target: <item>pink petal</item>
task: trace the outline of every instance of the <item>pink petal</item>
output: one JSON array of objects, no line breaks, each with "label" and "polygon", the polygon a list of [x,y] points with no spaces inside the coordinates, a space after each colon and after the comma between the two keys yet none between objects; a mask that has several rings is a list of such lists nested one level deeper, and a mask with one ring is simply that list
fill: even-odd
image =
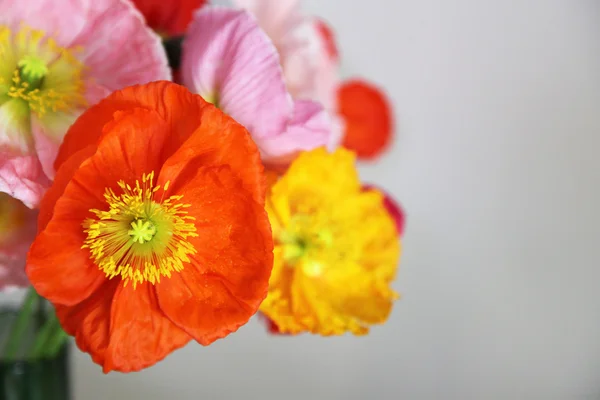
[{"label": "pink petal", "polygon": [[40,163],[36,155],[20,155],[12,153],[9,149],[0,149],[0,191],[8,194],[24,202],[28,207],[33,208],[37,207],[41,198],[50,184],[50,181],[44,173]]},{"label": "pink petal", "polygon": [[277,47],[285,41],[286,33],[292,28],[302,23],[302,16],[300,13],[300,0],[233,0],[235,6],[247,10],[256,17],[262,29],[270,36]]},{"label": "pink petal", "polygon": [[298,0],[235,0],[234,4],[251,12],[257,19],[260,26],[269,36],[277,48],[280,56],[287,89],[294,99],[312,100],[321,103],[331,115],[331,136],[327,145],[330,150],[337,148],[341,143],[344,130],[344,121],[337,113],[337,88],[339,84],[339,57],[332,57],[332,34],[323,35],[324,25],[321,21],[305,15],[301,11]]},{"label": "pink petal", "polygon": [[[141,13],[128,0],[85,0],[87,10],[85,27],[81,31],[71,45],[83,47],[82,62],[90,69],[89,73],[95,84],[105,87],[110,92],[136,84],[142,84],[159,80],[171,80],[171,73],[161,39],[147,26]],[[67,23],[63,21],[61,28]]]},{"label": "pink petal", "polygon": [[52,0],[38,0],[16,1],[0,1],[0,24],[7,25],[15,32],[19,31],[24,24],[29,27],[47,32],[53,35],[56,41],[63,46],[69,46],[75,39],[86,24],[86,15],[90,6],[91,0],[85,1],[76,1],[62,2],[58,3]]},{"label": "pink petal", "polygon": [[24,116],[21,102],[17,100],[12,100],[0,105],[0,191],[8,194],[22,201],[29,207],[36,207],[50,182],[44,173],[36,154],[33,139],[31,135],[30,121],[28,111]]},{"label": "pink petal", "polygon": [[39,118],[35,115],[31,115],[31,128],[33,137],[35,141],[35,147],[39,161],[44,173],[48,178],[53,179],[55,173],[53,164],[65,133],[81,112],[71,113],[71,114],[60,112],[45,114],[43,118]]},{"label": "pink petal", "polygon": [[322,23],[302,13],[299,4],[299,0],[235,0],[234,4],[252,13],[256,18],[260,26],[269,36],[278,50],[280,57],[288,90],[295,99],[306,99],[320,102],[328,110],[336,110],[336,90],[339,80],[339,61],[337,57],[331,57],[331,44],[327,37],[322,34]]},{"label": "pink petal", "polygon": [[331,133],[327,147],[328,147],[328,150],[333,151],[341,145],[346,126],[345,121],[339,114],[333,113],[330,114],[331,122]]},{"label": "pink petal", "polygon": [[128,0],[87,0],[69,1],[43,0],[11,1],[0,1],[0,24],[9,25],[16,33],[23,25],[45,32],[54,38],[59,45],[67,48],[78,47],[82,49],[81,59],[89,69],[89,74],[97,83],[113,91],[127,86],[171,78],[166,56],[160,38],[146,25],[143,17]]},{"label": "pink petal", "polygon": [[276,49],[249,13],[243,11],[207,6],[196,13],[183,46],[182,71],[182,80],[186,86],[209,101],[216,102],[219,107],[247,128],[255,139],[274,137],[285,129],[286,123],[293,113],[293,103],[285,87]]},{"label": "pink petal", "polygon": [[297,156],[299,152],[311,150],[318,147],[326,146],[330,143],[331,129],[331,120],[329,115],[320,104],[310,101],[300,100],[295,102],[295,107],[294,116],[285,132],[277,136],[257,140],[257,144],[261,150],[262,156],[265,163],[273,165],[277,165],[286,164],[290,162]]}]

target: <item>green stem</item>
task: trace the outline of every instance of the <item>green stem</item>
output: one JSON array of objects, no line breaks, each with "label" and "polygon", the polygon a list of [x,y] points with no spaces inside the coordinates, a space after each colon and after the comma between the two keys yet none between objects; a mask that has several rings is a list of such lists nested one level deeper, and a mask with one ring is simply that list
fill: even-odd
[{"label": "green stem", "polygon": [[40,298],[32,287],[28,291],[20,311],[19,312],[17,318],[12,327],[10,335],[5,348],[5,359],[9,361],[14,361],[21,346],[21,341],[25,335],[33,313]]},{"label": "green stem", "polygon": [[61,326],[56,317],[54,317],[57,322],[53,334],[50,338],[46,347],[46,350],[44,354],[46,358],[54,358],[58,353],[68,338],[68,336]]},{"label": "green stem", "polygon": [[30,353],[30,359],[36,360],[42,357],[48,342],[54,333],[58,324],[58,322],[54,314],[52,313],[41,328],[36,335],[35,341]]}]

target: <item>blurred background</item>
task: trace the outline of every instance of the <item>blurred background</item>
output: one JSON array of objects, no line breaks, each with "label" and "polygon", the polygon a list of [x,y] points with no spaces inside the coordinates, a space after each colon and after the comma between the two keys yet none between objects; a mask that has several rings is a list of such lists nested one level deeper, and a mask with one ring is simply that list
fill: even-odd
[{"label": "blurred background", "polygon": [[600,135],[600,0],[551,0],[499,1],[305,0],[305,11],[322,16],[334,27],[340,43],[345,78],[359,73],[385,88],[395,105],[398,134],[392,149],[375,165],[362,164],[363,179],[389,189],[408,211],[408,222],[400,271],[395,287],[403,294],[386,326],[374,328],[368,337],[326,339],[307,335],[294,338],[269,336],[256,318],[234,334],[206,348],[191,344],[150,369],[133,375],[104,374],[84,353],[73,354],[75,400],[126,399],[162,400],[167,399],[324,399],[600,399],[600,389]]}]

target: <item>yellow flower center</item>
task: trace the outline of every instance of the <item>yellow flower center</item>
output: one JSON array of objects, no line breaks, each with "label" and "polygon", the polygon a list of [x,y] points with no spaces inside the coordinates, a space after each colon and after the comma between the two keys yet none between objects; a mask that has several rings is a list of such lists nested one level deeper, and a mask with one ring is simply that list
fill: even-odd
[{"label": "yellow flower center", "polygon": [[83,65],[74,55],[74,51],[58,46],[52,38],[47,37],[45,32],[24,27],[15,33],[6,26],[0,26],[0,95],[0,104],[11,99],[20,99],[33,112],[42,118],[47,112],[69,111],[75,108],[86,106],[86,101],[84,96]]},{"label": "yellow flower center", "polygon": [[110,278],[120,275],[126,284],[132,280],[134,287],[139,283],[148,282],[154,284],[160,281],[161,277],[170,277],[172,273],[182,271],[185,262],[191,262],[188,256],[197,252],[187,239],[198,236],[193,222],[194,218],[188,215],[184,209],[191,205],[181,203],[183,196],[173,196],[163,199],[169,184],[153,186],[154,172],[143,175],[141,183],[136,181],[134,188],[122,181],[117,183],[122,192],[118,194],[108,187],[103,195],[109,208],[105,211],[94,209],[90,210],[96,217],[86,219],[83,224],[84,230],[87,235],[83,248],[90,249],[91,257],[97,266]]},{"label": "yellow flower center", "polygon": [[307,275],[314,276],[320,275],[323,271],[323,263],[343,261],[350,254],[344,246],[344,241],[337,234],[336,223],[323,214],[317,213],[310,215],[301,213],[292,216],[285,228],[278,233],[276,241],[282,248],[282,255],[287,266],[293,267],[300,263],[302,269]]}]

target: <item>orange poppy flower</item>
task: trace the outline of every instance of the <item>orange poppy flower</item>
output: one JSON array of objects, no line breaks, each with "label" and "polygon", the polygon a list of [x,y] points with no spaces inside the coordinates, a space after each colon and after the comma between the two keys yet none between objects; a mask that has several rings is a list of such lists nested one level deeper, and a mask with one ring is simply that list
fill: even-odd
[{"label": "orange poppy flower", "polygon": [[192,19],[194,11],[206,4],[208,0],[132,0],[135,5],[145,17],[148,25],[162,36],[174,36],[183,35]]},{"label": "orange poppy flower", "polygon": [[343,145],[356,153],[359,158],[366,159],[374,159],[383,152],[392,140],[393,126],[392,110],[388,100],[383,92],[371,84],[361,80],[349,80],[340,85],[338,93],[339,114],[345,119],[346,129]]},{"label": "orange poppy flower", "polygon": [[246,129],[212,105],[183,87],[169,82],[155,82],[118,91],[84,113],[68,131],[56,162],[56,180],[41,202],[38,236],[28,255],[27,274],[37,292],[55,304],[60,321],[66,332],[75,336],[78,346],[108,371],[134,371],[150,366],[193,339],[205,346],[235,331],[255,313],[265,296],[273,260],[272,234],[264,205],[265,180],[258,150]]}]

